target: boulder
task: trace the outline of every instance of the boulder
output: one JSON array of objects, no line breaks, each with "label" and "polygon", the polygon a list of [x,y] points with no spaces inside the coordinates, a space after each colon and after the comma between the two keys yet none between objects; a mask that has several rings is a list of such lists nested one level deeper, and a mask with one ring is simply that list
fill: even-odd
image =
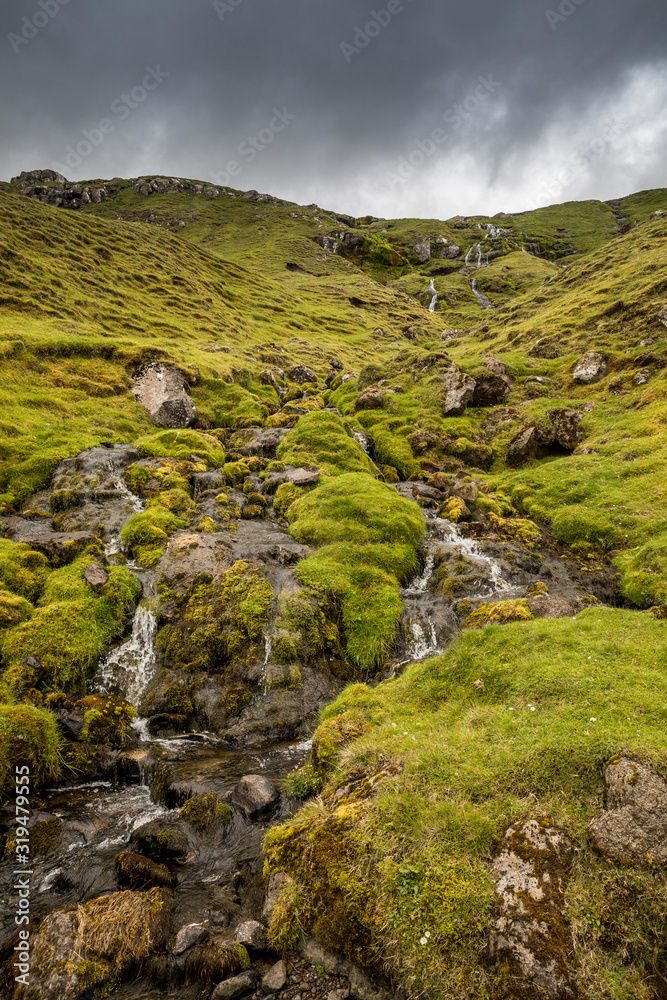
[{"label": "boulder", "polygon": [[417,501],[422,500],[428,500],[441,501],[445,498],[445,494],[440,489],[421,483],[415,482],[412,486],[412,495]]},{"label": "boulder", "polygon": [[582,412],[566,409],[558,409],[550,412],[549,417],[552,423],[554,439],[565,449],[572,451],[583,441],[584,434],[580,426],[583,416]]},{"label": "boulder", "polygon": [[290,382],[298,384],[312,383],[317,381],[317,377],[314,371],[308,366],[298,364],[290,367],[287,371],[287,377]]},{"label": "boulder", "polygon": [[454,259],[460,256],[461,252],[461,247],[443,236],[439,236],[436,240],[436,249],[434,256],[439,259]]},{"label": "boulder", "polygon": [[253,820],[271,811],[278,804],[280,797],[278,789],[268,778],[258,775],[245,775],[238,783],[233,790],[231,798],[232,804],[242,811],[248,819]]},{"label": "boulder", "polygon": [[442,379],[445,387],[445,397],[442,411],[444,416],[461,416],[473,397],[476,384],[474,379],[460,372],[453,372],[444,374]]},{"label": "boulder", "polygon": [[181,860],[185,858],[190,850],[187,837],[180,825],[181,824],[159,820],[153,820],[142,825],[132,832],[130,843],[130,847],[139,852],[152,858],[158,858],[170,860]]},{"label": "boulder", "polygon": [[472,399],[472,404],[481,407],[488,407],[495,406],[503,402],[511,390],[511,385],[509,380],[505,374],[497,374],[490,371],[488,375],[482,375],[477,377]]},{"label": "boulder", "polygon": [[157,953],[164,952],[173,932],[173,898],[171,893],[163,889],[154,888],[147,892],[119,892],[80,904],[57,909],[47,915],[31,939],[30,993],[42,1000],[59,1000],[91,994],[97,988],[102,995],[102,988],[117,981]]},{"label": "boulder", "polygon": [[508,376],[507,366],[501,360],[492,356],[487,356],[483,359],[486,361],[486,366],[489,372],[498,376]]},{"label": "boulder", "polygon": [[[328,361],[329,365],[334,369],[338,371],[344,370],[344,363],[339,359],[334,358],[330,358]],[[377,336],[377,329],[375,333]]]},{"label": "boulder", "polygon": [[207,939],[209,935],[209,931],[207,927],[201,924],[193,923],[181,927],[177,934],[175,943],[173,949],[173,954],[176,960],[177,966],[182,969],[185,963],[186,954],[193,948]]},{"label": "boulder", "polygon": [[431,246],[429,241],[424,241],[416,244],[414,247],[414,254],[419,264],[423,264],[429,261],[431,256]]},{"label": "boulder", "polygon": [[231,436],[228,442],[228,449],[239,453],[244,456],[250,457],[254,456],[270,458],[274,457],[276,449],[288,432],[288,428],[249,428],[237,431]]},{"label": "boulder", "polygon": [[404,328],[402,332],[404,337],[409,340],[418,340],[418,333],[415,331],[413,326],[409,326]]},{"label": "boulder", "polygon": [[524,463],[536,455],[538,448],[538,431],[533,425],[523,430],[513,438],[508,447],[507,460],[510,465],[518,466]]},{"label": "boulder", "polygon": [[235,998],[242,996],[255,990],[259,981],[259,975],[255,970],[251,969],[247,971],[226,980],[216,986],[211,995],[210,1000],[235,1000]]},{"label": "boulder", "polygon": [[600,352],[593,351],[588,352],[577,361],[572,370],[572,378],[575,383],[580,384],[591,384],[596,382],[605,377],[609,369],[606,355]]},{"label": "boulder", "polygon": [[279,386],[278,381],[285,381],[285,374],[283,370],[277,367],[270,369],[266,369],[260,372],[258,378],[261,383],[271,386],[278,392]]},{"label": "boulder", "polygon": [[663,325],[667,327],[667,304],[661,308],[658,314],[658,319]]},{"label": "boulder", "polygon": [[279,960],[264,976],[261,982],[262,989],[266,994],[278,992],[283,989],[287,982],[287,969],[286,964],[283,960]]},{"label": "boulder", "polygon": [[377,388],[370,388],[362,392],[355,402],[355,411],[366,409],[377,409],[382,408],[384,396],[386,395],[385,391]]},{"label": "boulder", "polygon": [[467,503],[473,503],[477,500],[479,493],[479,489],[475,482],[466,482],[456,479],[450,490],[452,495],[461,499]]},{"label": "boulder", "polygon": [[572,617],[575,612],[575,605],[570,601],[561,597],[553,597],[546,595],[536,595],[526,597],[527,603],[534,618],[550,618],[555,619],[568,617]]},{"label": "boulder", "polygon": [[640,386],[646,384],[649,380],[651,376],[651,373],[649,369],[643,369],[635,373],[633,377],[633,384]]},{"label": "boulder", "polygon": [[590,835],[593,844],[600,852],[618,861],[626,863],[647,863],[654,866],[667,864],[667,782],[663,777],[644,765],[627,758],[620,758],[611,762],[605,769],[604,813],[590,824]]},{"label": "boulder", "polygon": [[519,978],[530,989],[553,1000],[573,1000],[577,995],[576,977],[571,964],[572,941],[565,917],[565,885],[574,847],[563,832],[553,827],[546,817],[540,817],[517,822],[506,831],[492,865],[492,873],[496,881],[496,913],[489,939],[489,950],[491,961],[502,975]]},{"label": "boulder", "polygon": [[92,561],[84,571],[84,577],[93,589],[97,591],[108,582],[109,577],[103,566],[98,561]]},{"label": "boulder", "polygon": [[19,175],[12,178],[10,182],[13,186],[22,187],[28,185],[51,183],[64,184],[68,183],[66,179],[62,174],[50,169],[42,169],[44,170],[24,171]]},{"label": "boulder", "polygon": [[170,429],[190,427],[196,416],[196,408],[194,402],[186,391],[187,381],[182,373],[172,366],[161,363],[149,363],[135,377],[132,391],[138,402],[148,411],[151,421],[157,426]]},{"label": "boulder", "polygon": [[247,920],[240,924],[236,930],[235,935],[235,940],[250,950],[259,951],[266,949],[267,945],[266,930],[262,924],[255,920]]}]

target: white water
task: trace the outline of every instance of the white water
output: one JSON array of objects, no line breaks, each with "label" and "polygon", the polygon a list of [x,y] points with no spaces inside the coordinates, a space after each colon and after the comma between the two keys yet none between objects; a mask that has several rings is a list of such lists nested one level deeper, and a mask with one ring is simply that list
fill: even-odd
[{"label": "white water", "polygon": [[489,298],[483,293],[479,291],[477,278],[472,278],[470,281],[470,286],[479,304],[481,309],[493,309],[495,308]]},{"label": "white water", "polygon": [[431,294],[431,300],[428,309],[429,312],[435,312],[436,307],[438,302],[438,293],[435,287],[433,278],[431,278],[428,286],[426,290],[426,294]]},{"label": "white water", "polygon": [[435,561],[435,555],[432,551],[428,553],[424,569],[418,578],[417,576],[403,591],[403,595],[407,597],[417,596],[425,592],[428,582],[433,572]]},{"label": "white water", "polygon": [[410,658],[417,660],[421,659],[430,653],[437,653],[441,652],[438,642],[436,630],[434,624],[429,620],[424,617],[421,621],[415,621],[410,623],[410,628],[413,637],[413,641],[409,643],[408,650]]},{"label": "white water", "polygon": [[142,512],[145,507],[145,502],[140,499],[136,494],[132,493],[125,483],[121,475],[116,469],[112,460],[109,460],[108,467],[112,475],[112,482],[115,488],[124,498],[130,502],[133,510],[137,513]]},{"label": "white water", "polygon": [[271,656],[273,643],[273,639],[269,636],[265,634],[264,636],[265,652],[262,673],[260,681],[264,694],[267,694],[268,690],[267,679],[267,667]]},{"label": "white water", "polygon": [[502,576],[502,568],[499,562],[482,551],[480,543],[473,539],[462,537],[459,527],[446,520],[438,519],[445,534],[445,539],[455,546],[456,552],[483,566],[489,585],[482,588],[478,594],[472,595],[472,600],[490,597],[497,592],[510,590],[511,586]]},{"label": "white water", "polygon": [[368,438],[363,432],[359,431],[354,431],[353,436],[355,441],[359,444],[366,454],[369,454],[370,448],[370,443]]},{"label": "white water", "polygon": [[134,616],[131,637],[114,651],[98,666],[98,670],[93,682],[97,689],[120,696],[136,707],[143,693],[156,671],[157,663],[154,646],[157,629],[157,623],[154,613],[144,604],[140,604]]}]

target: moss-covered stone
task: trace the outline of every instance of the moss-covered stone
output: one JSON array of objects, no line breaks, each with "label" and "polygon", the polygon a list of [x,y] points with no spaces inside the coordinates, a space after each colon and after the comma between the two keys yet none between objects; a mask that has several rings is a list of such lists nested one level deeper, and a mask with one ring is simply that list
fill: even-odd
[{"label": "moss-covered stone", "polygon": [[30,769],[31,787],[39,787],[47,782],[56,780],[60,773],[62,765],[60,732],[55,718],[50,712],[28,705],[0,705],[0,796],[8,795],[14,786],[14,767],[27,765]]},{"label": "moss-covered stone", "polygon": [[24,543],[17,543],[4,539],[0,539],[0,586],[34,604],[39,598],[51,569],[49,562],[46,556],[31,549]]},{"label": "moss-covered stone", "polygon": [[203,832],[216,822],[220,822],[225,826],[231,820],[231,811],[227,803],[223,802],[214,791],[197,795],[187,800],[179,811],[180,818],[195,827],[198,831]]},{"label": "moss-covered stone", "polygon": [[155,862],[141,855],[128,851],[124,851],[117,855],[114,861],[114,867],[119,888],[134,890],[145,890],[155,887],[172,888],[175,884],[175,878],[166,866]]},{"label": "moss-covered stone", "polygon": [[[48,819],[36,821],[30,829],[30,856],[46,855],[54,852],[59,847],[63,824],[63,819],[55,816]],[[16,848],[16,834],[11,834],[7,839],[4,851],[4,856],[9,859],[14,857]]]},{"label": "moss-covered stone", "polygon": [[85,697],[74,706],[84,713],[84,725],[79,737],[82,742],[95,744],[102,743],[120,744],[124,742],[129,734],[131,728],[131,724],[137,713],[135,708],[128,702],[116,696],[96,694]]},{"label": "moss-covered stone", "polygon": [[460,628],[482,628],[488,625],[501,625],[511,622],[532,620],[533,616],[526,599],[522,598],[517,600],[507,600],[492,604],[484,604],[479,607],[466,618]]}]

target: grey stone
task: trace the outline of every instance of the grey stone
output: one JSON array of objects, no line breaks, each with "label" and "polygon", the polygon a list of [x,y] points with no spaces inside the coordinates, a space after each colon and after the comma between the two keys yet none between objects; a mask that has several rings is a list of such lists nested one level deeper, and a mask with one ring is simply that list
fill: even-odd
[{"label": "grey stone", "polygon": [[235,935],[235,940],[240,944],[251,950],[259,951],[264,950],[267,946],[266,931],[263,925],[255,920],[247,920],[240,924],[236,930]]},{"label": "grey stone", "polygon": [[355,411],[367,409],[377,409],[382,408],[384,397],[386,393],[383,390],[375,388],[369,388],[360,395],[355,402]]},{"label": "grey stone", "polygon": [[109,578],[107,572],[99,562],[95,561],[88,565],[84,571],[84,577],[94,590],[98,590],[107,583]]},{"label": "grey stone", "polygon": [[461,416],[472,399],[476,385],[475,380],[460,372],[453,372],[443,375],[443,381],[445,388],[445,399],[443,405],[443,416]]},{"label": "grey stone", "polygon": [[463,500],[467,503],[473,503],[477,500],[479,493],[479,489],[475,482],[471,482],[467,483],[457,479],[451,487],[451,494]]},{"label": "grey stone", "polygon": [[202,924],[192,923],[179,928],[173,950],[173,954],[177,957],[183,955],[192,948],[197,945],[206,940],[209,935],[209,929]]},{"label": "grey stone", "polygon": [[411,340],[418,340],[418,333],[415,331],[413,326],[409,326],[403,329],[403,335],[406,339]]},{"label": "grey stone", "polygon": [[607,356],[601,352],[591,351],[582,356],[576,363],[572,371],[572,377],[574,382],[580,384],[591,384],[596,382],[603,378],[608,372]]},{"label": "grey stone", "polygon": [[645,384],[649,381],[651,374],[648,369],[643,369],[635,373],[633,380],[634,384],[639,386]]},{"label": "grey stone", "polygon": [[571,601],[561,597],[553,597],[546,595],[537,595],[527,597],[527,602],[532,614],[536,618],[550,618],[554,619],[568,617],[572,617],[576,608]]},{"label": "grey stone", "polygon": [[345,977],[349,980],[351,996],[359,1000],[392,1000],[393,995],[373,983],[365,973],[357,966],[345,959],[322,948],[314,938],[306,938],[299,945],[298,952],[309,964],[323,967],[328,975]]},{"label": "grey stone", "polygon": [[317,377],[314,371],[307,366],[298,364],[290,367],[287,371],[286,375],[290,382],[301,384],[309,383],[317,381]]},{"label": "grey stone", "polygon": [[414,253],[417,259],[418,263],[422,264],[428,262],[431,256],[431,246],[429,241],[424,241],[416,244],[414,247]]},{"label": "grey stone", "polygon": [[658,319],[663,325],[667,327],[667,305],[664,305],[658,314]]},{"label": "grey stone", "polygon": [[308,485],[318,483],[320,476],[319,470],[300,468],[287,468],[283,474],[285,476],[284,481],[289,482],[295,485]]},{"label": "grey stone", "polygon": [[525,985],[554,1000],[572,1000],[577,996],[576,976],[570,960],[572,949],[571,937],[563,912],[565,908],[565,886],[573,848],[565,834],[553,827],[545,816],[515,823],[506,831],[492,865],[492,873],[496,881],[496,913],[489,939],[489,955],[496,968],[509,967],[510,973],[522,979]]},{"label": "grey stone", "polygon": [[622,758],[608,765],[605,771],[605,812],[590,823],[591,840],[599,851],[621,862],[646,862],[655,866],[667,864],[667,780],[644,765],[627,758]]},{"label": "grey stone", "polygon": [[285,872],[275,872],[270,875],[262,912],[262,918],[267,924],[270,922],[273,912],[278,901],[282,885],[288,877]]},{"label": "grey stone", "polygon": [[513,438],[508,447],[507,460],[510,465],[517,466],[522,464],[537,453],[538,443],[538,434],[536,429],[533,425],[523,430]]},{"label": "grey stone", "polygon": [[284,988],[287,982],[287,969],[284,961],[280,959],[265,975],[262,979],[261,984],[262,988],[265,993],[272,993],[277,992]]},{"label": "grey stone", "polygon": [[169,365],[158,363],[151,363],[143,368],[135,378],[132,391],[138,401],[148,412],[152,422],[157,426],[171,429],[190,427],[196,416],[196,408],[194,402],[186,391],[187,381],[180,371]]},{"label": "grey stone", "polygon": [[274,784],[265,776],[255,775],[245,775],[238,783],[233,790],[231,798],[232,804],[242,811],[249,819],[253,820],[267,813],[277,805],[280,797],[278,790]]},{"label": "grey stone", "polygon": [[583,418],[582,412],[567,409],[551,410],[549,414],[552,425],[554,438],[564,448],[573,451],[583,440],[584,434],[580,425]]},{"label": "grey stone", "polygon": [[254,991],[259,981],[258,973],[252,969],[219,983],[215,988],[210,996],[210,1000],[232,1000],[245,994]]}]

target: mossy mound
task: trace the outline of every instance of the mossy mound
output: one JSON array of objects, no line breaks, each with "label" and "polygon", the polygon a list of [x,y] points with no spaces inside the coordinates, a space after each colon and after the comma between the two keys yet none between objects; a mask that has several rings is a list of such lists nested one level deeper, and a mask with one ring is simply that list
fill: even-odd
[{"label": "mossy mound", "polygon": [[137,440],[137,446],[141,453],[148,457],[159,458],[173,458],[179,460],[187,460],[193,453],[204,462],[213,467],[222,467],[225,461],[225,453],[218,439],[212,435],[189,429],[176,430],[166,430],[142,437]]},{"label": "mossy mound", "polygon": [[273,594],[271,586],[258,570],[245,561],[237,561],[220,579],[212,582],[196,580],[181,600],[181,613],[177,622],[166,627],[161,638],[166,658],[177,668],[188,670],[208,670],[220,673],[231,667],[235,673],[240,673],[244,664],[252,661],[257,654],[263,630],[268,620]]},{"label": "mossy mound", "polygon": [[223,945],[210,942],[206,942],[195,947],[188,952],[185,962],[185,978],[188,983],[194,982],[208,990],[215,984],[232,977],[245,970],[250,969],[251,963],[247,950],[244,946],[235,942]]},{"label": "mossy mound", "polygon": [[97,694],[87,696],[76,703],[75,707],[84,713],[84,725],[79,737],[81,741],[94,744],[108,743],[117,744],[123,743],[129,734],[132,722],[137,714],[136,709],[128,702],[115,696]]},{"label": "mossy mound", "polygon": [[13,627],[31,618],[34,611],[32,604],[24,598],[10,592],[0,590],[0,632]]},{"label": "mossy mound", "polygon": [[141,855],[128,851],[124,851],[117,855],[114,861],[114,867],[119,888],[134,890],[147,890],[155,887],[170,888],[174,886],[175,882],[174,876],[165,865],[157,863]]},{"label": "mossy mound", "polygon": [[482,628],[488,625],[503,625],[510,622],[527,621],[534,618],[526,599],[522,598],[517,600],[508,600],[490,604],[484,604],[479,607],[466,618],[460,628]]},{"label": "mossy mound", "polygon": [[142,568],[150,568],[159,560],[165,549],[170,535],[178,529],[188,527],[188,518],[180,518],[158,501],[143,512],[135,515],[128,521],[121,533],[122,541],[132,556]]},{"label": "mossy mound", "polygon": [[218,821],[225,825],[230,821],[231,811],[227,803],[223,802],[215,792],[208,792],[192,797],[185,802],[179,812],[180,818],[195,827],[199,832],[203,832]]},{"label": "mossy mound", "polygon": [[[63,824],[63,819],[56,817],[35,822],[30,829],[30,856],[46,855],[57,850],[59,846]],[[17,839],[15,833],[8,837],[4,852],[5,858],[12,859],[15,855]]]},{"label": "mossy mound", "polygon": [[[570,951],[582,996],[611,996],[608,987],[614,982],[621,996],[649,997],[662,957],[654,947],[656,928],[662,927],[667,877],[646,865],[618,863],[598,855],[590,845],[588,826],[603,810],[602,775],[607,762],[622,754],[665,774],[667,767],[662,704],[667,697],[664,623],[647,613],[591,608],[575,618],[535,620],[464,632],[444,655],[410,666],[402,677],[374,688],[352,685],[324,712],[309,766],[289,780],[297,792],[319,791],[319,798],[265,836],[266,875],[279,871],[288,875],[268,933],[272,943],[292,948],[302,935],[315,933],[322,945],[370,968],[383,969],[407,995],[468,1000],[505,995],[485,957],[496,910],[496,883],[489,863],[501,835],[516,821],[544,814],[575,844],[574,864],[563,884],[565,916],[573,936]],[[512,995],[523,995],[528,985],[513,980]]]},{"label": "mossy mound", "polygon": [[0,539],[0,586],[34,604],[39,598],[51,568],[47,557],[31,549],[25,544],[12,542],[6,539]]},{"label": "mossy mound", "polygon": [[331,475],[360,472],[372,472],[372,463],[341,419],[335,413],[319,411],[309,413],[302,417],[281,442],[276,453],[277,459],[288,465],[320,468]]},{"label": "mossy mound", "polygon": [[8,795],[14,786],[14,767],[26,765],[30,768],[31,787],[39,787],[48,782],[56,780],[60,773],[62,765],[61,752],[61,739],[56,719],[51,713],[29,705],[0,705],[0,796]]},{"label": "mossy mound", "polygon": [[416,569],[418,562],[417,545],[424,531],[423,518],[417,506],[401,497],[390,487],[358,472],[330,478],[290,508],[290,531],[297,540],[320,547],[316,553],[299,564],[297,574],[300,581],[313,589],[330,595],[340,602],[347,655],[358,668],[369,669],[382,662],[393,644],[403,607],[399,593],[399,582]]}]

